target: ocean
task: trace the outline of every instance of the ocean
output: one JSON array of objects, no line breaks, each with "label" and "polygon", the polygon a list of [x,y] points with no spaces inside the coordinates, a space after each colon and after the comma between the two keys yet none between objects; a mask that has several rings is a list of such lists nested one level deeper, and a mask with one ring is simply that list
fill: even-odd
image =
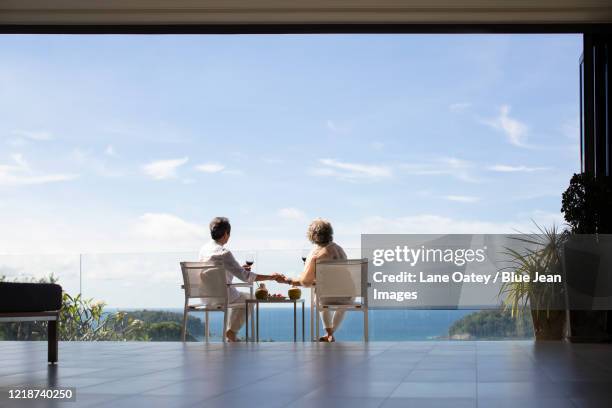
[{"label": "ocean", "polygon": [[[473,312],[472,310],[369,310],[369,331],[370,341],[420,341],[444,339],[448,337],[449,327],[456,321]],[[260,306],[260,341],[293,341],[293,308]],[[363,314],[359,312],[347,312],[344,320],[336,335],[337,341],[359,341],[363,339]],[[222,324],[223,314],[219,312],[213,312],[209,314],[211,319],[210,328],[212,339],[218,341]],[[310,317],[310,309],[305,307],[305,319],[306,339],[309,339]],[[298,306],[297,320],[298,328],[298,339],[301,339],[301,310]],[[203,333],[190,333],[199,340],[203,340]],[[203,319],[203,313],[190,313],[191,316]],[[163,309],[172,312],[182,313],[182,309]],[[239,336],[244,337],[244,328]]]}]

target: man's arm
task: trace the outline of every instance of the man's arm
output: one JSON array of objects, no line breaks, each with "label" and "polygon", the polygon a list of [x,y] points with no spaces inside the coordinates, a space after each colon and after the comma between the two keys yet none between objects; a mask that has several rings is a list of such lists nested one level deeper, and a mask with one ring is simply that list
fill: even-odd
[{"label": "man's arm", "polygon": [[277,274],[270,275],[258,274],[251,272],[249,267],[244,267],[239,264],[230,251],[227,251],[224,257],[224,266],[227,271],[237,278],[245,282],[252,283],[256,281],[265,281],[274,280],[278,282],[282,277],[283,282],[286,279],[283,275]]},{"label": "man's arm", "polygon": [[225,252],[223,257],[224,265],[225,270],[240,280],[245,282],[252,283],[256,280],[257,276],[258,275],[244,268],[239,264],[230,251]]}]

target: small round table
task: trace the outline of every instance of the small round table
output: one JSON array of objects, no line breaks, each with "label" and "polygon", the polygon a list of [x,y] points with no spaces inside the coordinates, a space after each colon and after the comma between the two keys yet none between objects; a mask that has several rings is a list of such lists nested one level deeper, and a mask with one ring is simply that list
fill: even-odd
[{"label": "small round table", "polygon": [[297,342],[297,304],[301,303],[302,341],[303,343],[305,340],[305,325],[304,299],[299,299],[293,300],[286,298],[277,300],[273,299],[261,300],[252,298],[245,301],[246,305],[246,341],[249,342],[249,313],[250,311],[249,304],[255,304],[255,321],[256,325],[255,334],[255,338],[256,342],[259,342],[259,307],[260,303],[267,303],[271,304],[284,303],[293,303],[293,318],[294,338],[294,342]]}]

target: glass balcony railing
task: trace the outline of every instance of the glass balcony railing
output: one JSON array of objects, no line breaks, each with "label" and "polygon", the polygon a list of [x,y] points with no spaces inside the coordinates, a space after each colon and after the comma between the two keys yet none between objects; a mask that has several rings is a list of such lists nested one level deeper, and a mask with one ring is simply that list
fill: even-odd
[{"label": "glass balcony railing", "polygon": [[[143,322],[148,334],[133,337],[129,340],[179,340],[178,328],[182,319],[184,296],[179,262],[197,260],[197,252],[179,252],[175,253],[126,253],[47,255],[0,255],[0,276],[7,281],[29,281],[48,280],[52,275],[69,295],[81,294],[83,298],[105,303],[105,316],[122,311]],[[470,310],[371,310],[369,317],[370,341],[399,341],[410,340],[531,338],[533,334],[529,317],[517,320],[503,313],[490,311],[477,314]],[[254,272],[266,274],[279,272],[292,277],[298,276],[303,267],[302,250],[284,250],[233,251],[237,260],[242,263],[248,253],[255,253]],[[293,307],[289,305],[263,305],[260,310],[260,341],[293,341]],[[338,340],[358,341],[363,338],[363,322],[361,313],[349,312],[337,334]],[[188,328],[190,340],[203,340],[203,313],[191,313]],[[212,341],[220,341],[223,313],[211,313],[210,333]],[[305,300],[305,319],[306,339],[310,339],[310,289],[303,289],[302,296]],[[267,285],[270,292],[286,295],[289,286],[270,281]],[[11,334],[0,323],[0,339],[11,340]],[[361,255],[358,248],[347,249],[348,258],[357,258]],[[301,310],[298,309],[298,338],[301,337]],[[244,337],[244,329],[240,336]]]}]

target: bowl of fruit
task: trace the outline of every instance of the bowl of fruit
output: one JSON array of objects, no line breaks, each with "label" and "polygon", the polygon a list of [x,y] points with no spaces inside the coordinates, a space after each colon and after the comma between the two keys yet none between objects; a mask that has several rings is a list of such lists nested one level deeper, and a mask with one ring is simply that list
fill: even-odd
[{"label": "bowl of fruit", "polygon": [[260,284],[255,292],[255,298],[258,300],[267,300],[269,296],[269,294],[268,290],[265,285],[266,284]]},{"label": "bowl of fruit", "polygon": [[297,287],[293,287],[288,290],[288,295],[289,299],[293,300],[297,300],[301,298],[301,289]]}]

